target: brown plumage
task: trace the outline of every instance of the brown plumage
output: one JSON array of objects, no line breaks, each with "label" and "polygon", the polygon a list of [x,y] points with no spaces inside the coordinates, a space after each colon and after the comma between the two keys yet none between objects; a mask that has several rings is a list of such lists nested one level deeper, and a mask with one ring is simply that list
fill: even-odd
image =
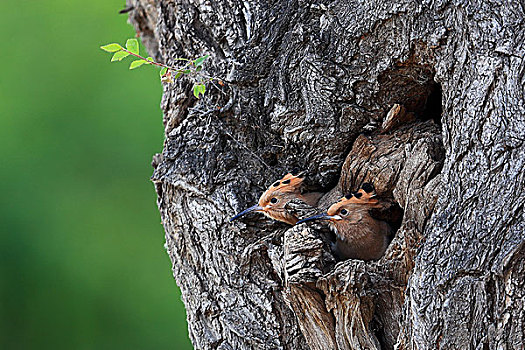
[{"label": "brown plumage", "polygon": [[371,211],[382,208],[382,204],[377,198],[372,185],[368,184],[363,184],[363,186],[358,192],[344,196],[337,202],[331,205],[325,214],[316,215],[298,222],[299,223],[311,220],[327,220],[331,229],[335,231],[337,237],[335,245],[335,251],[339,258],[344,259],[378,260],[383,255],[388,245],[391,231],[389,224],[372,216]]},{"label": "brown plumage", "polygon": [[310,210],[316,205],[323,193],[312,192],[308,193],[302,193],[302,187],[304,179],[304,174],[294,171],[287,174],[281,179],[273,183],[261,196],[257,204],[239,213],[230,220],[231,221],[251,212],[260,212],[273,219],[293,225],[299,221],[298,217],[306,217],[305,213],[311,214]]}]

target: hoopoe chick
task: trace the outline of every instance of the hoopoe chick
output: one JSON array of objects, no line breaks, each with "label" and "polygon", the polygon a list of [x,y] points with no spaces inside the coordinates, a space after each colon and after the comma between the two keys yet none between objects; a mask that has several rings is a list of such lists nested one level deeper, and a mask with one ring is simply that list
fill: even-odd
[{"label": "hoopoe chick", "polygon": [[229,220],[232,221],[246,214],[253,212],[260,212],[272,219],[294,225],[299,221],[298,216],[298,208],[301,208],[301,204],[311,208],[315,206],[323,194],[318,192],[302,193],[302,187],[304,179],[304,174],[297,171],[293,171],[287,174],[280,180],[273,183],[261,196],[257,204],[241,212]]},{"label": "hoopoe chick", "polygon": [[298,223],[305,222],[311,220],[327,220],[330,227],[336,234],[335,253],[342,259],[378,260],[385,252],[389,242],[388,238],[391,232],[391,228],[385,221],[379,220],[373,217],[370,212],[371,210],[381,208],[381,204],[377,198],[373,185],[365,183],[358,192],[344,196],[337,202],[331,205],[325,214],[316,215],[299,221]]}]

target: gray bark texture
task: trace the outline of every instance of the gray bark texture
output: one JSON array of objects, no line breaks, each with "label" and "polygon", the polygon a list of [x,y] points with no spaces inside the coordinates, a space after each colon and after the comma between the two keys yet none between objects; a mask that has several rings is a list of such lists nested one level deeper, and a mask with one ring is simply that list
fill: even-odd
[{"label": "gray bark texture", "polygon": [[[205,73],[221,79],[225,84],[209,83],[205,97],[193,98],[191,78],[183,78],[164,85],[163,106],[165,137],[163,152],[155,157],[153,178],[166,237],[166,245],[187,311],[190,337],[196,349],[523,349],[525,341],[525,262],[524,171],[525,114],[524,93],[525,18],[523,1],[328,1],[145,0],[128,0],[130,19],[153,58],[177,66],[176,57],[194,58],[209,53]],[[324,210],[334,199],[368,181],[374,183],[379,196],[395,204],[388,216],[398,229],[385,255],[379,261],[335,260],[329,248],[329,237],[320,225],[289,226],[255,214],[230,224],[229,217],[256,202],[261,192],[292,168],[306,169],[309,189],[326,193],[319,207]]]}]

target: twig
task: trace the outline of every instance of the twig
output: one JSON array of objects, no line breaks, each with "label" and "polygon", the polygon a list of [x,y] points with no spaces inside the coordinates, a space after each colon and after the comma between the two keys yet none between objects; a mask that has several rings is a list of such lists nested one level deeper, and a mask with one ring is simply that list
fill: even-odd
[{"label": "twig", "polygon": [[148,64],[152,64],[161,67],[165,68],[172,71],[181,72],[191,66],[191,60],[182,58],[177,58],[174,60],[184,61],[188,61],[188,62],[185,66],[181,68],[177,68],[173,67],[151,60],[149,60],[124,48],[121,49],[121,50],[128,53],[129,54],[143,60]]}]

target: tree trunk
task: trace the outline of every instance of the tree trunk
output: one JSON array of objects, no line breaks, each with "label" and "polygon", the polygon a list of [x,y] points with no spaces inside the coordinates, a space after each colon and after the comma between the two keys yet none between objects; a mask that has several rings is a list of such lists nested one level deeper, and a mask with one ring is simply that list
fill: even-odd
[{"label": "tree trunk", "polygon": [[[131,20],[153,58],[175,65],[177,57],[195,58],[208,52],[211,56],[205,70],[225,84],[209,83],[205,97],[196,100],[191,94],[192,79],[183,78],[165,86],[162,102],[166,140],[162,154],[154,158],[154,181],[172,267],[186,307],[191,341],[199,349],[523,349],[525,334],[524,161],[525,121],[524,92],[525,19],[523,2],[455,1],[336,1],[128,0]],[[351,260],[336,263],[328,247],[326,234],[314,227],[302,225],[292,227],[255,215],[230,224],[229,218],[238,211],[254,204],[267,186],[293,168],[307,169],[310,188],[327,193],[322,205],[367,181],[373,182],[380,196],[393,199],[403,214],[396,220],[398,230],[384,257],[375,263]]]}]

